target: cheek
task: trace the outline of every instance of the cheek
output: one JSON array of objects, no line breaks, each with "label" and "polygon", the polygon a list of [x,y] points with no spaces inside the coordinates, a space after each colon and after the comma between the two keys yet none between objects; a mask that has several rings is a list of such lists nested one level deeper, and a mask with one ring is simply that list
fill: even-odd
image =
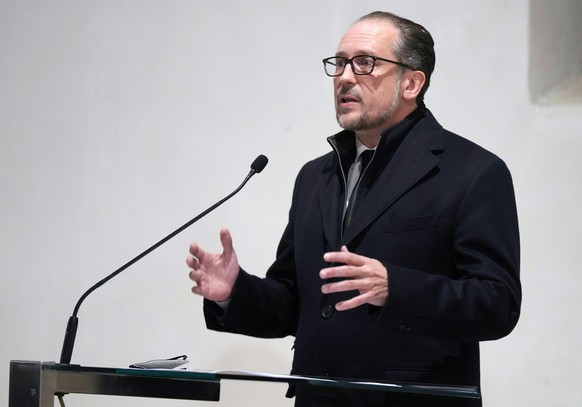
[{"label": "cheek", "polygon": [[337,96],[339,92],[339,88],[340,88],[336,80],[334,78],[333,89],[333,96],[334,102],[337,106]]},{"label": "cheek", "polygon": [[384,88],[376,90],[370,100],[373,100],[374,107],[378,110],[383,110],[387,106],[391,105],[392,101],[393,101],[394,95],[393,89]]}]

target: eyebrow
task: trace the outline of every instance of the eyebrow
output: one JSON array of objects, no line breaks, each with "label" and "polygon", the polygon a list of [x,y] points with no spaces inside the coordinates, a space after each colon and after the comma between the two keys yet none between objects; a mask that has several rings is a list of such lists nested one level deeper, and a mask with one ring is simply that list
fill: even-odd
[{"label": "eyebrow", "polygon": [[[378,54],[369,50],[366,51],[362,50],[358,50],[353,54],[354,56],[361,55],[377,56]],[[344,52],[336,52],[334,56],[344,57],[348,58],[347,57],[348,54]]]}]

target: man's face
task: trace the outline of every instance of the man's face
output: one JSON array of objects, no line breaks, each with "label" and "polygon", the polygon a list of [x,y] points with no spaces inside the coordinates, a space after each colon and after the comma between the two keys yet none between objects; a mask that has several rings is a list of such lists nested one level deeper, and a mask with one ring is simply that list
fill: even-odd
[{"label": "man's face", "polygon": [[[334,95],[337,121],[342,128],[356,132],[381,131],[393,125],[400,107],[401,94],[399,69],[397,65],[377,60],[373,72],[369,75],[354,75],[351,64],[346,67],[342,75],[334,78]],[[343,37],[335,55],[350,58],[359,55],[370,55],[395,60],[395,56],[390,47],[398,37],[398,30],[385,21],[365,20],[357,23],[350,28]]]}]

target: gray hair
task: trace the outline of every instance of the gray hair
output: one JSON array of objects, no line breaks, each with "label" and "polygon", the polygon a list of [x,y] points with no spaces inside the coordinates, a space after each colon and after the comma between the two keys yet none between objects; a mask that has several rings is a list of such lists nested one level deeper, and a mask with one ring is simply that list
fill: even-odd
[{"label": "gray hair", "polygon": [[436,58],[433,39],[430,33],[422,26],[412,21],[388,12],[376,11],[361,17],[358,21],[369,20],[379,20],[388,22],[398,29],[400,34],[392,49],[396,57],[403,63],[415,70],[421,71],[425,74],[426,80],[420,92],[417,97],[417,103],[422,102],[430,83],[430,78],[435,66]]}]

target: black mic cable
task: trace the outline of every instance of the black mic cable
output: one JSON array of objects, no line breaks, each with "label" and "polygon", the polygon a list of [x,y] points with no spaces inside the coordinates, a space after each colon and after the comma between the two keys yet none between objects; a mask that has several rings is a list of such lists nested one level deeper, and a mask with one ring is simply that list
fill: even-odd
[{"label": "black mic cable", "polygon": [[207,209],[185,224],[177,229],[161,240],[98,282],[86,291],[80,298],[77,303],[71,316],[68,321],[60,359],[60,364],[70,364],[78,325],[78,319],[77,314],[82,303],[88,295],[138,261],[174,237],[228,200],[241,190],[253,175],[262,171],[268,163],[268,158],[263,155],[259,155],[251,165],[251,169],[241,184],[230,194]]}]

